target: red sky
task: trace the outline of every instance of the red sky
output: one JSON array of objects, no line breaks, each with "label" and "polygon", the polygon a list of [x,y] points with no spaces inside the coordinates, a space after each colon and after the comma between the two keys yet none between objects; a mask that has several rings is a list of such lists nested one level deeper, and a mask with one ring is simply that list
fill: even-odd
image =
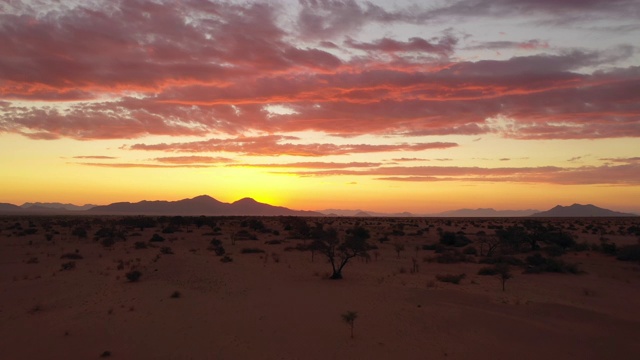
[{"label": "red sky", "polygon": [[48,201],[102,203],[148,199],[176,199],[206,194],[229,202],[245,196],[298,209],[363,208],[379,211],[410,211],[426,213],[460,207],[548,208],[557,204],[590,203],[619,210],[640,212],[640,47],[640,0],[541,1],[537,0],[380,1],[316,0],[264,2],[176,1],[101,1],[8,1],[0,5],[0,153],[0,202]]}]

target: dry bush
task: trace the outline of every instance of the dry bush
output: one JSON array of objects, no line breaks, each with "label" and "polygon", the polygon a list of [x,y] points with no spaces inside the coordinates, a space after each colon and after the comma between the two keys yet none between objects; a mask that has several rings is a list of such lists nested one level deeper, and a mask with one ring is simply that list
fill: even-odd
[{"label": "dry bush", "polygon": [[454,284],[459,284],[462,279],[467,275],[463,273],[458,275],[450,274],[440,274],[436,275],[436,279],[441,282],[453,283]]}]

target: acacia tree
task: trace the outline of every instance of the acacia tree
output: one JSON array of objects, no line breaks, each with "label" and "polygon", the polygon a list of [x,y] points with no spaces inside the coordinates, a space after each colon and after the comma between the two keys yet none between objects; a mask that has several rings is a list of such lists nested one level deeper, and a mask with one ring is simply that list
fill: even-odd
[{"label": "acacia tree", "polygon": [[350,325],[351,334],[351,338],[355,337],[354,336],[353,332],[355,320],[357,319],[358,315],[358,313],[354,311],[347,311],[347,312],[341,315],[343,321],[349,325]]},{"label": "acacia tree", "polygon": [[337,231],[331,227],[323,229],[322,234],[319,234],[317,239],[313,242],[312,247],[327,257],[332,266],[333,273],[330,278],[335,280],[343,278],[342,274],[342,270],[351,259],[357,256],[365,256],[371,247],[367,241],[370,236],[368,230],[360,226],[347,230],[346,235],[341,242]]},{"label": "acacia tree", "polygon": [[500,279],[502,284],[502,291],[505,291],[505,285],[506,281],[513,277],[510,271],[509,265],[504,263],[498,263],[495,268]]}]

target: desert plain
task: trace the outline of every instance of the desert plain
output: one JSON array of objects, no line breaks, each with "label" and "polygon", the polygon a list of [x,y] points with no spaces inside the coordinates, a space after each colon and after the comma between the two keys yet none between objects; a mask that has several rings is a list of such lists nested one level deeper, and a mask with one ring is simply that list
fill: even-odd
[{"label": "desert plain", "polygon": [[[552,219],[494,218],[402,218],[182,217],[66,216],[0,216],[0,359],[554,359],[637,359],[640,352],[640,262],[632,258],[622,262],[620,249],[632,249],[640,242],[640,218],[576,218]],[[332,268],[322,250],[313,251],[314,229],[335,228],[339,240],[347,238],[357,226],[367,231],[368,254],[351,258],[342,271],[343,279],[331,280]],[[534,247],[525,242],[540,229],[572,239],[567,243],[555,243],[542,236]],[[509,276],[504,279],[488,270],[506,262]],[[341,315],[357,312],[352,331]],[[505,235],[510,228],[517,236]]]}]

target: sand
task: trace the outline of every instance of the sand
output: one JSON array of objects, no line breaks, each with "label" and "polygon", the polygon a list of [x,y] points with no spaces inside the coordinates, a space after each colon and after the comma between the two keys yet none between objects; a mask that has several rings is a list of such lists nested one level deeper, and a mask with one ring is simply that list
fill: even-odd
[{"label": "sand", "polygon": [[[92,224],[87,240],[74,237],[66,223],[79,221],[75,218],[0,218],[0,359],[88,359],[104,357],[119,359],[548,359],[637,359],[640,349],[640,266],[592,251],[564,254],[563,260],[579,264],[583,274],[525,274],[515,269],[503,292],[498,277],[476,275],[483,264],[472,263],[443,264],[425,261],[434,254],[414,247],[438,241],[437,227],[474,234],[480,230],[491,233],[487,225],[513,220],[466,220],[418,219],[327,219],[337,227],[347,227],[358,221],[373,234],[370,242],[379,246],[369,262],[356,258],[344,268],[344,280],[328,280],[330,266],[322,255],[296,251],[284,250],[304,241],[291,239],[278,218],[262,219],[268,228],[280,234],[254,232],[258,239],[233,241],[231,236],[241,229],[239,218],[219,220],[220,234],[214,236],[210,227],[185,226],[173,234],[162,234],[159,228],[127,229],[128,237],[107,249],[92,238],[100,224]],[[638,238],[616,231],[622,226],[638,225],[639,220],[586,220],[573,231],[579,241],[596,242],[601,235],[583,231],[589,221],[601,221],[611,241],[626,245],[638,242]],[[405,227],[406,236],[388,236],[392,240],[381,245],[377,240],[395,224],[403,221],[412,226]],[[212,238],[219,238],[233,261],[225,264],[208,247]],[[155,232],[167,239],[146,249],[133,249],[135,241],[148,241]],[[435,281],[436,274],[467,274],[459,285]],[[348,311],[357,311],[353,337],[340,315]],[[38,232],[21,236],[19,230],[9,228],[18,221],[26,229],[30,219]],[[143,274],[138,282],[128,282],[124,274],[136,268]],[[265,250],[264,254],[242,254],[241,249],[251,247]],[[406,245],[399,258],[392,244],[396,241]],[[61,271],[61,264],[75,260],[75,269]],[[60,259],[66,253],[79,253],[83,259]],[[159,254],[161,246],[170,246],[174,254]],[[418,259],[419,271],[412,274],[412,257]],[[48,242],[45,232],[59,232]],[[415,230],[432,226],[429,231],[420,235]],[[277,238],[281,244],[264,244]]]}]

